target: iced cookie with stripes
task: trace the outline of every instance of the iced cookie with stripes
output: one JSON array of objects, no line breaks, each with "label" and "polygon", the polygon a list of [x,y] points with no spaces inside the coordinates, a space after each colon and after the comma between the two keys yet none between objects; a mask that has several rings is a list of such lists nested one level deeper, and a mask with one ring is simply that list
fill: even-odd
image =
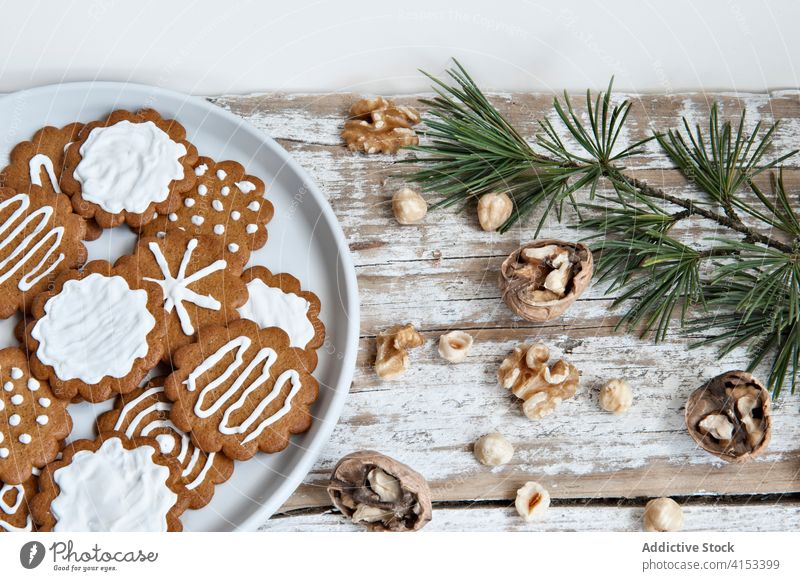
[{"label": "iced cookie with stripes", "polygon": [[39,469],[22,484],[11,485],[0,481],[0,532],[31,532],[35,530],[29,508],[29,503],[38,490],[38,479]]}]

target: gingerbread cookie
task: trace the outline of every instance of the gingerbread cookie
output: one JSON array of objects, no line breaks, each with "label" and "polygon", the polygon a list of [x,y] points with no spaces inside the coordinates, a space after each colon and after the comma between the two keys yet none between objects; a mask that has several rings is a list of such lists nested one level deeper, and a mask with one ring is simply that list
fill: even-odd
[{"label": "gingerbread cookie", "polygon": [[19,484],[30,478],[33,468],[41,468],[56,457],[60,449],[60,443],[72,430],[72,421],[66,410],[66,402],[55,398],[47,382],[38,380],[31,375],[25,353],[17,348],[0,349],[0,448],[0,481],[11,485]]},{"label": "gingerbread cookie", "polygon": [[143,234],[149,236],[161,235],[177,228],[196,235],[207,235],[222,241],[230,253],[243,253],[245,263],[251,252],[264,246],[267,241],[266,225],[271,219],[274,212],[273,205],[264,198],[264,184],[260,179],[246,174],[242,165],[233,161],[216,162],[208,157],[201,157],[195,170],[197,182],[194,188],[185,196],[182,206],[167,215],[161,215],[143,229]]},{"label": "gingerbread cookie", "polygon": [[39,472],[37,468],[36,474],[31,476],[22,484],[11,485],[0,482],[0,532],[32,532],[34,528],[29,509],[29,503],[38,490],[38,476]]},{"label": "gingerbread cookie", "polygon": [[132,255],[121,258],[115,266],[130,277],[138,288],[156,287],[162,290],[165,308],[158,315],[165,319],[167,349],[163,357],[168,361],[171,353],[191,342],[198,329],[211,324],[222,324],[239,317],[236,309],[247,301],[247,289],[240,277],[244,264],[242,253],[227,253],[220,242],[208,236],[194,236],[179,230],[174,230],[166,234],[164,238],[148,237],[140,239]]},{"label": "gingerbread cookie", "polygon": [[262,328],[279,327],[289,335],[290,346],[306,350],[311,361],[316,365],[316,349],[323,344],[325,336],[325,328],[319,317],[321,306],[319,298],[311,291],[302,291],[300,281],[288,273],[273,274],[264,266],[255,266],[244,272],[241,279],[246,283],[249,296],[248,300],[238,311],[241,317],[254,321]]},{"label": "gingerbread cookie", "polygon": [[25,345],[31,355],[30,368],[36,378],[48,381],[54,393],[60,398],[70,400],[78,396],[94,403],[108,399],[116,393],[127,393],[136,388],[147,373],[160,361],[165,349],[165,332],[161,290],[155,285],[139,288],[133,275],[117,268],[105,261],[92,261],[82,271],[70,270],[63,273],[55,280],[52,289],[37,296],[31,307],[32,316],[25,328]]},{"label": "gingerbread cookie", "polygon": [[[75,122],[60,128],[48,126],[37,131],[30,141],[22,142],[16,145],[10,154],[10,164],[0,174],[0,186],[12,188],[17,192],[28,192],[31,185],[37,185],[50,194],[62,194],[59,184],[64,167],[66,147],[76,139],[84,124]],[[96,240],[102,233],[102,228],[93,220],[87,220],[85,240]]]},{"label": "gingerbread cookie", "polygon": [[178,428],[192,432],[193,441],[205,452],[223,451],[230,459],[244,460],[251,458],[257,451],[276,452],[286,448],[291,434],[306,431],[311,425],[312,417],[309,408],[318,396],[318,382],[311,376],[307,354],[302,350],[290,347],[288,334],[277,328],[260,329],[253,321],[239,319],[226,327],[220,326],[205,329],[198,341],[179,350],[174,357],[176,369],[165,381],[165,395],[175,403],[170,417]]},{"label": "gingerbread cookie", "polygon": [[85,234],[85,222],[73,213],[67,196],[49,194],[37,186],[30,186],[29,191],[20,192],[7,188],[0,188],[0,318],[7,318],[21,308],[26,308],[33,297],[47,288],[57,274],[64,270],[81,266],[86,261],[87,251],[82,241]]},{"label": "gingerbread cookie", "polygon": [[114,409],[100,416],[97,423],[99,432],[103,433],[112,431],[121,432],[135,441],[142,437],[153,438],[157,441],[162,454],[174,458],[181,465],[181,479],[186,488],[189,501],[189,508],[198,509],[209,503],[213,495],[215,485],[227,481],[233,473],[233,461],[218,453],[206,454],[193,444],[188,434],[175,426],[169,418],[173,403],[165,397],[163,383],[165,378],[161,377],[147,382],[144,387],[118,397]]},{"label": "gingerbread cookie", "polygon": [[144,109],[135,113],[123,110],[113,111],[106,120],[89,123],[81,130],[77,140],[67,147],[64,173],[61,179],[61,188],[70,195],[76,212],[85,218],[94,218],[101,227],[110,228],[125,222],[135,229],[152,220],[157,213],[170,213],[180,205],[183,194],[191,189],[195,182],[196,177],[192,167],[197,158],[196,148],[185,139],[185,129],[176,120],[165,120],[153,109]]},{"label": "gingerbread cookie", "polygon": [[162,532],[183,530],[179,518],[187,507],[188,498],[180,477],[180,466],[159,452],[157,440],[139,437],[135,442],[118,433],[101,434],[96,440],[79,440],[65,447],[62,459],[52,463],[43,469],[39,482],[40,492],[30,502],[30,511],[40,531],[71,532]]}]

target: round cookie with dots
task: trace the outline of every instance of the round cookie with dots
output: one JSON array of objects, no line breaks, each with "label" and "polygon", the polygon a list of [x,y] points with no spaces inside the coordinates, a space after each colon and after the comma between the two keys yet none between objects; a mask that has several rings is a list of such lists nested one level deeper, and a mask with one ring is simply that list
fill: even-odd
[{"label": "round cookie with dots", "polygon": [[[28,192],[31,185],[39,186],[45,191],[51,194],[61,194],[60,181],[64,168],[66,147],[76,140],[84,124],[76,122],[60,128],[49,126],[39,129],[30,140],[17,144],[10,154],[10,164],[0,174],[0,186],[10,188],[18,192]],[[88,240],[96,240],[102,233],[102,228],[93,220],[88,220],[85,237]]]},{"label": "round cookie with dots", "polygon": [[247,299],[247,290],[240,276],[243,270],[245,257],[242,252],[228,252],[220,241],[208,236],[196,235],[180,230],[172,230],[163,237],[145,237],[140,239],[132,254],[121,258],[116,265],[130,280],[134,280],[137,288],[159,288],[163,295],[163,309],[156,315],[164,320],[166,331],[164,361],[169,362],[171,354],[191,342],[199,329],[212,324],[224,324],[239,317],[236,309],[244,304]]},{"label": "round cookie with dots", "polygon": [[243,166],[235,161],[223,161],[218,163],[208,157],[201,157],[193,172],[197,175],[197,184],[183,199],[182,206],[172,212],[161,215],[143,228],[143,234],[149,236],[162,236],[172,229],[180,229],[195,235],[208,235],[224,243],[226,250],[231,253],[243,253],[246,262],[251,252],[265,246],[268,237],[266,226],[274,215],[273,204],[264,197],[265,185],[259,178],[246,174]]},{"label": "round cookie with dots", "polygon": [[14,485],[4,483],[0,480],[0,532],[31,532],[35,530],[29,508],[29,503],[38,490],[38,476],[40,471],[34,468],[34,474],[23,483]]},{"label": "round cookie with dots", "polygon": [[213,496],[215,485],[227,481],[233,473],[233,461],[219,453],[204,453],[191,440],[190,435],[176,427],[169,418],[173,403],[164,395],[164,377],[159,377],[146,382],[144,386],[128,394],[119,396],[116,401],[114,409],[101,415],[97,422],[99,432],[104,433],[113,431],[124,433],[126,437],[136,440],[143,437],[154,438],[158,443],[161,453],[176,460],[181,465],[181,479],[186,488],[189,501],[189,508],[198,509],[208,504]]},{"label": "round cookie with dots", "polygon": [[312,363],[316,367],[316,349],[323,345],[325,337],[325,327],[320,319],[321,303],[316,294],[302,289],[300,281],[290,274],[284,273],[274,274],[264,266],[255,266],[246,270],[242,275],[242,279],[246,284],[249,297],[246,303],[238,309],[240,317],[256,322],[261,328],[274,327],[280,328],[288,334],[291,347],[306,350]]},{"label": "round cookie with dots", "polygon": [[105,261],[89,262],[82,271],[70,270],[63,273],[54,281],[52,289],[38,295],[31,305],[31,317],[27,320],[23,339],[30,356],[30,370],[37,379],[48,381],[54,394],[61,399],[72,400],[77,396],[94,403],[106,400],[118,393],[127,393],[137,388],[145,375],[159,363],[165,351],[165,324],[162,315],[164,299],[161,289],[155,284],[140,288],[134,275]]},{"label": "round cookie with dots", "polygon": [[76,140],[67,147],[65,165],[60,184],[62,190],[71,197],[76,212],[85,218],[94,218],[102,228],[112,228],[124,222],[133,228],[138,228],[155,218],[156,213],[170,213],[180,206],[183,195],[193,187],[196,180],[193,166],[197,158],[197,148],[186,140],[184,127],[175,120],[165,119],[153,109],[144,109],[137,112],[118,110],[111,113],[105,120],[92,122],[83,127]]},{"label": "round cookie with dots", "polygon": [[30,478],[33,471],[44,466],[56,458],[61,448],[60,443],[72,430],[72,421],[66,409],[67,402],[55,397],[46,381],[38,380],[31,375],[25,353],[17,348],[0,349],[0,482],[11,485],[21,484]]},{"label": "round cookie with dots", "polygon": [[79,440],[66,446],[61,459],[46,465],[39,478],[39,493],[30,500],[30,510],[34,523],[41,532],[165,532],[182,530],[180,516],[188,506],[188,497],[180,476],[180,465],[160,452],[158,441],[150,438],[140,438],[134,441],[117,432],[103,433],[96,440]]}]

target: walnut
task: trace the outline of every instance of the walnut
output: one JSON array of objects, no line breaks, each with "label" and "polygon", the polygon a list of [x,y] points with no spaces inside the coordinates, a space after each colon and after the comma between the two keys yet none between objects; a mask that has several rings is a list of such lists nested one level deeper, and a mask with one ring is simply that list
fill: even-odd
[{"label": "walnut", "polygon": [[420,221],[426,216],[428,208],[427,202],[420,194],[409,188],[402,188],[393,195],[392,200],[392,207],[394,215],[398,223],[404,225],[408,225],[416,223]]},{"label": "walnut", "polygon": [[505,302],[513,312],[527,320],[540,322],[554,319],[565,312],[589,286],[593,270],[593,259],[591,251],[583,244],[548,239],[536,241],[521,247],[506,258],[501,267],[499,285]]},{"label": "walnut", "polygon": [[765,450],[771,436],[771,428],[770,401],[769,394],[762,384],[749,373],[742,371],[730,371],[712,379],[692,393],[687,403],[685,413],[687,429],[694,440],[705,450],[729,462],[746,462]]},{"label": "walnut", "polygon": [[643,517],[643,524],[646,531],[653,532],[673,532],[680,531],[683,527],[683,512],[681,506],[676,502],[670,498],[663,497],[650,500],[646,505]]},{"label": "walnut", "polygon": [[368,154],[381,152],[391,154],[395,153],[402,147],[417,145],[420,141],[412,127],[421,121],[417,111],[410,107],[399,105],[382,97],[359,100],[351,106],[349,118],[346,122],[341,134],[351,151],[361,151]]},{"label": "walnut", "polygon": [[577,368],[561,358],[552,364],[548,364],[550,356],[549,349],[542,343],[532,344],[522,344],[514,348],[513,352],[504,360],[498,371],[498,379],[501,386],[512,391],[516,396],[524,400],[523,411],[529,419],[539,419],[553,412],[559,403],[575,395],[580,378]]},{"label": "walnut", "polygon": [[477,205],[477,212],[478,218],[481,228],[485,231],[495,231],[506,222],[513,212],[514,205],[512,199],[505,193],[488,193],[481,196]]},{"label": "walnut", "polygon": [[541,518],[550,506],[550,497],[549,493],[543,486],[536,482],[532,481],[526,483],[523,487],[518,490],[515,501],[515,507],[517,511],[524,520],[528,522],[538,518]]},{"label": "walnut", "polygon": [[499,466],[508,463],[513,456],[514,448],[512,444],[501,434],[497,432],[493,432],[485,435],[478,439],[474,446],[474,454],[477,460],[482,464],[488,466]]},{"label": "walnut", "polygon": [[438,350],[441,357],[452,363],[459,363],[465,360],[473,344],[474,339],[471,335],[463,331],[452,331],[440,336]]},{"label": "walnut", "polygon": [[602,409],[617,414],[621,414],[627,412],[632,405],[633,395],[629,383],[622,379],[612,379],[601,388],[599,396],[599,403]]},{"label": "walnut", "polygon": [[422,476],[407,466],[393,459],[374,451],[359,451],[346,456],[339,461],[334,470],[327,489],[333,505],[354,522],[365,524],[370,531],[415,531],[421,528],[431,520],[432,508],[428,484]]},{"label": "walnut", "polygon": [[408,349],[419,347],[425,342],[423,336],[417,332],[411,324],[403,326],[397,325],[378,335],[376,339],[377,345],[377,353],[375,363],[375,370],[380,378],[388,380],[399,378],[405,371],[408,364]]}]

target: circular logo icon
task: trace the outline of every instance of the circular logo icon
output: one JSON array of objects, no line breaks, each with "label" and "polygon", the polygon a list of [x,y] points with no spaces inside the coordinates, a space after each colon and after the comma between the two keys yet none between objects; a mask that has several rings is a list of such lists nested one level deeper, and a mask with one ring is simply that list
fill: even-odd
[{"label": "circular logo icon", "polygon": [[26,569],[33,569],[39,566],[44,559],[46,551],[44,546],[41,542],[35,541],[30,541],[23,545],[20,551],[20,564]]}]

